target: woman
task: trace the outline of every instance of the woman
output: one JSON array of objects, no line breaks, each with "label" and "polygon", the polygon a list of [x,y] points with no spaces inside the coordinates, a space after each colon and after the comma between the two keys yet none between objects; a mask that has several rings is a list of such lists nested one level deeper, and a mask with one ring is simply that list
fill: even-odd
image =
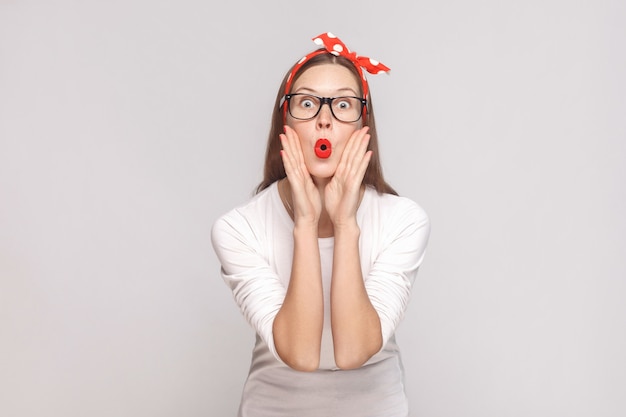
[{"label": "woman", "polygon": [[276,101],[267,148],[264,178],[252,200],[216,220],[212,230],[212,243],[222,267],[222,274],[242,312],[257,334],[250,370],[243,393],[238,416],[298,417],[311,416],[407,416],[408,408],[403,382],[403,369],[394,333],[404,313],[418,268],[423,258],[429,234],[429,218],[416,203],[399,195],[384,181],[378,155],[377,137],[368,85],[361,67],[372,73],[389,71],[384,65],[349,51],[339,39],[328,33],[314,38],[314,42],[322,46],[295,64],[283,80]]}]

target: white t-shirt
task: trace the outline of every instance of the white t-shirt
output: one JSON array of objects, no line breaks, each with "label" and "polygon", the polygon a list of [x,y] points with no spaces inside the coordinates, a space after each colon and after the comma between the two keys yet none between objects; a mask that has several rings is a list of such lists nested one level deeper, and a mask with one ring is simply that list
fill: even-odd
[{"label": "white t-shirt", "polygon": [[215,221],[212,230],[212,243],[221,265],[221,272],[244,316],[258,334],[250,370],[243,393],[240,416],[296,416],[365,415],[391,417],[407,415],[402,364],[394,333],[404,314],[418,269],[423,259],[430,231],[429,220],[423,209],[410,199],[387,194],[378,194],[372,187],[367,187],[357,213],[360,235],[359,246],[362,271],[368,295],[380,318],[383,341],[383,348],[360,369],[347,371],[338,370],[334,362],[329,305],[334,238],[320,238],[319,243],[324,293],[325,317],[319,370],[311,373],[298,372],[285,365],[276,352],[272,333],[273,321],[283,302],[289,282],[293,252],[293,222],[284,207],[278,192],[276,182],[245,204],[230,211]]}]

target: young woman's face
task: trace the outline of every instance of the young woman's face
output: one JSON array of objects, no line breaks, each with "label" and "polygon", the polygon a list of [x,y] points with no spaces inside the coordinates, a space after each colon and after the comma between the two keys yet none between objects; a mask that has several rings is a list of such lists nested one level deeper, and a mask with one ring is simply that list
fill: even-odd
[{"label": "young woman's face", "polygon": [[[333,177],[346,144],[352,133],[361,127],[361,119],[355,122],[342,122],[333,117],[329,105],[322,105],[320,111],[312,120],[299,120],[287,115],[287,124],[294,129],[299,138],[306,166],[309,172],[314,178],[323,179]],[[294,83],[291,90],[291,94],[300,93],[309,94],[320,97],[330,97],[351,96],[360,97],[358,81],[350,70],[340,65],[334,64],[323,64],[306,69]],[[331,150],[330,156],[324,158],[317,155],[315,151],[316,143],[321,139],[326,139],[330,142]]]}]

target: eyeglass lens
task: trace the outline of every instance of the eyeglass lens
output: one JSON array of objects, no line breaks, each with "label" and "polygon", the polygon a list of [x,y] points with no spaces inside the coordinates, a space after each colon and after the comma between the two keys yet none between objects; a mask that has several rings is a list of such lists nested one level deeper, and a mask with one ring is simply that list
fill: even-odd
[{"label": "eyeglass lens", "polygon": [[359,98],[353,97],[320,98],[316,96],[303,94],[292,94],[289,101],[289,109],[290,113],[294,118],[306,120],[314,118],[319,112],[323,104],[328,103],[334,117],[340,121],[347,122],[353,122],[359,119],[361,115],[363,103]]}]

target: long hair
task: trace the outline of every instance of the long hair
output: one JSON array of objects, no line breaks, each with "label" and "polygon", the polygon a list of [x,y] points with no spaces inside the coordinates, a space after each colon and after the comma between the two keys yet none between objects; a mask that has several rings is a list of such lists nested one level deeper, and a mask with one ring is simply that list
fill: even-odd
[{"label": "long hair", "polygon": [[[278,136],[284,131],[284,114],[281,102],[284,96],[286,83],[291,70],[284,77],[277,94],[273,111],[271,125],[267,142],[264,167],[264,176],[262,181],[256,188],[257,194],[275,182],[286,177],[285,171],[280,154],[282,147]],[[363,121],[363,126],[369,126],[370,141],[367,149],[374,151],[363,178],[363,184],[373,186],[379,193],[398,194],[384,179],[379,155],[378,140],[372,103],[371,93],[368,93],[367,102],[367,113]],[[353,63],[345,58],[327,53],[314,56],[306,63],[300,69],[293,77],[295,82],[304,71],[313,66],[325,64],[334,64],[341,65],[349,69],[361,87],[360,77]]]}]

